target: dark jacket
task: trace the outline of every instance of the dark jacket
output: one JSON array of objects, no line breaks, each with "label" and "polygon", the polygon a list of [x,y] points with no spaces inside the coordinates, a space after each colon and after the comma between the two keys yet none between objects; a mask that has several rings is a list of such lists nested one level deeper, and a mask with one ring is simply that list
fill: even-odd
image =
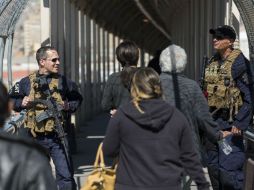
[{"label": "dark jacket", "polygon": [[191,130],[184,116],[177,109],[160,99],[151,99],[149,100],[143,100],[140,104],[141,108],[145,113],[140,113],[134,106],[132,102],[120,107],[109,123],[106,136],[103,142],[103,150],[105,155],[114,157],[119,155],[119,162],[117,170],[116,189],[125,190],[133,190],[137,189],[142,190],[181,190],[181,176],[183,172],[183,166],[187,172],[197,184],[200,189],[208,189],[209,185],[206,181],[202,169],[197,153],[193,145]]},{"label": "dark jacket", "polygon": [[[59,74],[59,75],[53,77],[58,77],[59,81],[58,90],[61,96],[63,101],[68,101],[69,107],[69,108],[68,112],[72,113],[76,111],[76,110],[80,105],[83,99],[81,94],[80,94],[77,86],[74,82]],[[20,112],[23,108],[21,107],[22,101],[24,97],[29,95],[30,93],[31,86],[29,77],[28,76],[23,78],[13,86],[9,93],[12,100],[13,100],[14,104],[14,110],[18,112]],[[53,76],[49,75],[47,78],[47,81],[49,84]]]},{"label": "dark jacket", "polygon": [[120,72],[118,72],[110,75],[105,86],[102,99],[102,104],[101,102],[102,108],[103,110],[108,111],[112,109],[117,109],[119,106],[124,104],[130,101],[131,99],[130,93],[128,89],[122,84],[120,76]]},{"label": "dark jacket", "polygon": [[[178,91],[176,95],[174,92],[174,87],[172,74],[168,73],[162,73],[160,76],[162,86],[165,100],[172,105],[176,105],[176,101],[180,102],[180,109],[187,119],[189,124],[192,128],[193,135],[194,137],[195,143],[200,152],[202,152],[202,148],[199,146],[202,142],[202,137],[208,138],[211,142],[215,143],[222,138],[222,134],[220,132],[216,132],[217,123],[213,121],[213,119],[209,111],[209,108],[206,100],[199,86],[195,81],[188,78],[181,74],[177,74],[177,79]],[[177,97],[176,99],[175,94]]]},{"label": "dark jacket", "polygon": [[50,165],[49,164],[49,160],[44,151],[39,147],[37,145],[27,141],[25,141],[14,136],[9,136],[1,133],[0,138],[0,174],[0,189],[3,190],[49,190],[55,190],[57,189]]}]

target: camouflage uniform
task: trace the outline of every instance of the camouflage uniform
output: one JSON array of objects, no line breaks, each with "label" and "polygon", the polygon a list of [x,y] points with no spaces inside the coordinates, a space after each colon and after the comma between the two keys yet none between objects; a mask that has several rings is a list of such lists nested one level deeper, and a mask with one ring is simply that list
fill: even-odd
[{"label": "camouflage uniform", "polygon": [[[233,50],[227,58],[223,61],[217,54],[211,59],[210,63],[206,69],[205,74],[206,89],[208,93],[208,104],[215,120],[218,122],[218,130],[231,130],[232,126],[234,126],[243,131],[249,127],[252,118],[251,107],[251,96],[249,82],[247,73],[248,71],[245,58],[240,50]],[[219,181],[220,181],[222,189],[226,189],[239,190],[243,188],[243,183],[244,177],[243,170],[243,166],[245,158],[243,139],[242,135],[238,136],[228,136],[226,139],[231,146],[233,151],[228,155],[224,154],[223,151],[211,143],[207,142],[207,161],[210,177],[214,187],[219,186]]]},{"label": "camouflage uniform", "polygon": [[[46,96],[43,91],[46,90],[39,87],[37,82],[35,82],[37,78],[44,77],[47,88],[47,90],[50,89],[50,94],[58,104],[63,106],[64,102],[68,102],[69,107],[68,111],[62,111],[64,115],[75,112],[77,108],[78,108],[82,101],[82,97],[78,90],[77,85],[63,76],[58,74],[53,74],[46,76],[41,76],[37,73],[34,73],[20,80],[10,91],[10,96],[14,103],[14,110],[18,112],[25,108],[21,107],[22,101],[25,96],[29,96],[31,101],[38,99],[46,100]],[[31,136],[41,145],[48,150],[49,153],[52,158],[56,168],[56,178],[59,189],[67,189],[71,190],[76,188],[75,182],[73,176],[73,168],[68,164],[64,149],[59,138],[54,129],[54,119],[50,118],[44,120],[38,123],[35,118],[42,113],[47,109],[44,105],[40,104],[29,106],[27,114],[27,118],[25,122],[25,127],[27,127]],[[62,122],[67,119],[69,118],[62,118]]]}]

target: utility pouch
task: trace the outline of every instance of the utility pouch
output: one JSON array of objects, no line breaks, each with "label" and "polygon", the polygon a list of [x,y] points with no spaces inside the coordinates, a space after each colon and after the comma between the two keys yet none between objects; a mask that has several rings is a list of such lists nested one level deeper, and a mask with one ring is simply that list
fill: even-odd
[{"label": "utility pouch", "polygon": [[27,121],[25,127],[32,129],[35,127],[34,119],[35,117],[35,113],[30,111],[28,111],[27,114]]},{"label": "utility pouch", "polygon": [[48,132],[52,132],[54,129],[54,120],[53,119],[49,119],[49,121],[48,119],[45,125],[45,131]]},{"label": "utility pouch", "polygon": [[216,91],[215,92],[217,96],[221,97],[225,97],[227,88],[223,85],[217,85]]},{"label": "utility pouch", "polygon": [[207,90],[208,96],[210,94],[211,96],[214,92],[214,90],[216,85],[212,84],[208,84],[207,86]]}]

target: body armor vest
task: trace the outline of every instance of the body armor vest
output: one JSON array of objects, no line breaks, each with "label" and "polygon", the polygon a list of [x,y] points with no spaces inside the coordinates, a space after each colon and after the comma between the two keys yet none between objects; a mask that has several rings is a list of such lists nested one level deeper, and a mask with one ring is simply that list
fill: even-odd
[{"label": "body armor vest", "polygon": [[205,70],[205,82],[206,88],[208,95],[208,105],[217,109],[218,110],[222,108],[227,108],[230,112],[230,116],[229,120],[232,121],[232,117],[237,114],[239,108],[242,104],[242,100],[239,89],[236,86],[231,74],[232,65],[241,52],[240,50],[233,50],[224,62],[225,63],[221,64],[216,60],[212,60],[212,61]]},{"label": "body armor vest", "polygon": [[[46,119],[39,122],[36,121],[36,117],[48,109],[47,106],[39,103],[35,105],[34,105],[28,110],[27,114],[27,118],[25,122],[26,127],[31,129],[32,136],[36,136],[36,133],[48,133],[53,131],[54,129],[54,118],[50,117]],[[42,92],[36,79],[36,75],[38,74],[34,73],[30,75],[29,74],[30,83],[31,85],[29,97],[31,101],[33,101],[37,99],[47,100],[48,95]],[[63,105],[64,103],[58,90],[59,79],[57,78],[52,78],[50,83],[48,85],[48,89],[49,87],[51,93],[50,96],[55,100],[57,104]]]}]

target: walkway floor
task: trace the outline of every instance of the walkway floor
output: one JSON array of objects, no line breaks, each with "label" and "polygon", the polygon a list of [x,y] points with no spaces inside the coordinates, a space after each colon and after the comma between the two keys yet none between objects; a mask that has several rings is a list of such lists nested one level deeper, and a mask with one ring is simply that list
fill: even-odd
[{"label": "walkway floor", "polygon": [[[75,173],[75,179],[77,183],[79,189],[84,182],[86,178],[86,177],[90,172],[92,168],[92,166],[94,162],[95,156],[99,143],[103,140],[105,133],[108,121],[110,118],[110,116],[104,113],[99,115],[92,120],[87,122],[84,126],[80,127],[80,128],[76,135],[77,147],[77,153],[73,155],[72,154]],[[191,190],[195,190],[197,189],[195,184],[191,185]],[[209,179],[206,170],[205,170],[207,178]]]}]

